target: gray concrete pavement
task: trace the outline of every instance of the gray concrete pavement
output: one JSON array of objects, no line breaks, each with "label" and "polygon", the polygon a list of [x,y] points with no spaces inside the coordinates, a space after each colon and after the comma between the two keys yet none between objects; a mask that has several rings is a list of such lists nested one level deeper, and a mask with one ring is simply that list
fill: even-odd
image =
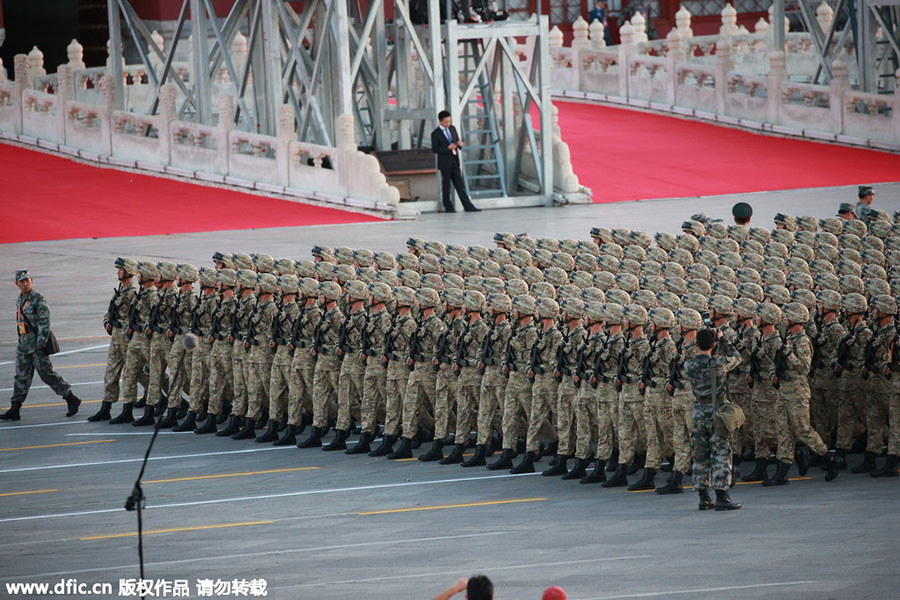
[{"label": "gray concrete pavement", "polygon": [[[533,475],[521,476],[414,461],[397,462],[188,434],[161,434],[146,473],[145,550],[148,578],[189,579],[194,598],[197,579],[266,579],[269,599],[431,598],[461,576],[484,571],[496,582],[498,599],[539,598],[543,587],[561,584],[573,599],[678,597],[757,598],[894,598],[899,527],[895,512],[899,479],[879,480],[846,474],[827,484],[818,470],[782,489],[740,484],[732,494],[745,508],[733,513],[698,512],[694,493],[668,497],[600,488]],[[112,582],[117,596],[119,579],[138,577],[134,514],[122,510],[149,439],[148,430],[83,421],[98,407],[105,354],[101,317],[115,281],[112,261],[118,254],[208,264],[212,251],[265,251],[275,256],[305,256],[314,243],[400,251],[408,235],[488,245],[493,232],[503,230],[583,239],[592,225],[675,231],[683,218],[701,210],[726,219],[737,196],[575,207],[428,216],[413,222],[59,241],[0,246],[0,307],[0,395],[11,391],[15,347],[12,272],[25,265],[35,274],[36,288],[49,297],[55,330],[67,353],[53,360],[86,402],[77,418],[65,419],[62,402],[36,380],[21,422],[0,425],[0,596],[11,597],[4,586],[11,582]],[[840,201],[854,200],[855,187],[747,195],[757,212],[753,222],[769,225],[775,212],[829,216]],[[877,206],[891,212],[900,209],[900,184],[878,186]]]}]

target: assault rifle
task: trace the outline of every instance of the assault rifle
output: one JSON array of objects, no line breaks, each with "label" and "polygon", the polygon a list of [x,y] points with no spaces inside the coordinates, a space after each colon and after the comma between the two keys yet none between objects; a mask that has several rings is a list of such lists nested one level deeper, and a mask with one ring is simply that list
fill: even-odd
[{"label": "assault rifle", "polygon": [[171,310],[168,331],[174,334],[183,334],[184,332],[178,325],[178,311],[182,298],[182,293],[178,292],[176,295],[176,300],[174,305]]},{"label": "assault rifle", "polygon": [[151,310],[149,317],[147,329],[145,333],[148,339],[152,339],[152,332],[162,332],[158,324],[160,316],[160,305],[163,301],[163,296],[158,299]]},{"label": "assault rifle", "polygon": [[138,295],[129,310],[128,317],[128,321],[126,333],[127,338],[131,339],[134,333],[138,329],[137,316],[137,307],[139,299],[139,295]]},{"label": "assault rifle", "polygon": [[568,361],[568,357],[566,351],[566,347],[571,330],[567,329],[562,339],[557,348],[556,353],[557,366],[556,370],[561,374],[558,375],[554,374],[554,378],[558,383],[562,381],[562,376],[569,370]]},{"label": "assault rifle", "polygon": [[470,325],[470,318],[467,314],[465,318],[465,328],[459,338],[457,345],[454,362],[457,367],[454,371],[458,377],[461,373],[460,367],[464,366],[463,364],[466,360],[466,348],[465,339],[469,331]]},{"label": "assault rifle", "polygon": [[533,382],[535,378],[534,375],[544,373],[544,369],[540,366],[540,354],[543,337],[543,329],[540,324],[537,328],[537,335],[532,347],[531,350],[528,363],[528,373],[529,379]]},{"label": "assault rifle", "polygon": [[781,345],[776,352],[773,362],[774,366],[774,377],[777,382],[773,382],[773,386],[776,390],[780,388],[780,381],[783,376],[787,366],[784,348],[785,348],[786,340],[783,336]]},{"label": "assault rifle", "polygon": [[348,323],[350,319],[349,316],[344,318],[340,326],[338,339],[336,348],[340,351],[336,353],[339,360],[343,361],[347,353],[349,348],[347,344],[349,335],[348,329]]},{"label": "assault rifle", "polygon": [[361,335],[361,345],[360,349],[361,357],[361,362],[365,365],[367,362],[367,358],[372,354],[371,347],[371,343],[368,329],[369,323],[369,317],[367,314],[364,319]]},{"label": "assault rifle", "polygon": [[816,369],[824,367],[825,364],[821,357],[821,351],[820,340],[822,332],[822,325],[817,325],[816,335],[811,342],[812,348],[812,358],[809,376],[812,377],[815,373]]},{"label": "assault rifle", "polygon": [[325,352],[324,345],[324,330],[323,332],[324,314],[317,324],[314,330],[313,341],[313,349],[316,352],[315,357],[317,361],[319,355]]},{"label": "assault rifle", "polygon": [[416,323],[416,328],[409,338],[409,356],[408,367],[410,371],[413,371],[415,367],[415,362],[419,362],[422,360],[421,349],[421,345],[419,333],[422,326],[422,322],[418,321]]},{"label": "assault rifle", "polygon": [[587,377],[587,364],[585,354],[585,349],[586,349],[589,337],[585,336],[582,344],[579,348],[576,355],[576,362],[575,375],[577,375],[577,379],[574,379],[573,382],[576,388],[580,388],[583,380]]},{"label": "assault rifle", "polygon": [[848,362],[850,358],[850,352],[849,343],[853,336],[852,330],[844,335],[837,346],[836,353],[836,359],[832,365],[834,371],[836,376],[839,377],[842,371],[848,368]]},{"label": "assault rifle", "polygon": [[627,361],[628,345],[628,341],[626,341],[618,358],[617,372],[616,374],[615,383],[616,391],[619,392],[622,390],[623,384],[629,382],[628,377]]},{"label": "assault rifle", "polygon": [[600,382],[606,383],[609,379],[602,373],[603,361],[603,357],[608,347],[609,341],[609,336],[607,336],[601,345],[597,350],[593,361],[592,370],[593,374],[590,383],[592,388],[596,389]]},{"label": "assault rifle", "polygon": [[640,381],[644,384],[645,388],[640,390],[640,395],[645,395],[646,389],[648,387],[653,387],[652,374],[651,358],[655,350],[656,344],[656,339],[654,338],[650,343],[650,347],[648,351],[642,359]]},{"label": "assault rifle", "polygon": [[481,346],[478,370],[478,374],[484,374],[487,365],[491,365],[495,364],[493,356],[493,334],[495,330],[495,326],[492,326],[486,335]]},{"label": "assault rifle", "polygon": [[870,372],[877,370],[877,357],[875,353],[875,343],[874,345],[875,335],[869,338],[864,351],[864,364],[861,375],[862,375],[863,379],[868,379]]},{"label": "assault rifle", "polygon": [[391,317],[391,326],[385,338],[385,343],[383,355],[383,358],[389,360],[394,360],[395,342],[394,332],[397,322],[397,316],[396,314]]},{"label": "assault rifle", "polygon": [[307,310],[307,307],[301,307],[301,310],[296,319],[292,330],[289,345],[292,346],[288,351],[289,356],[294,356],[297,347],[301,347],[299,348],[305,347],[305,343],[300,340],[300,334]]},{"label": "assault rifle", "polygon": [[122,325],[117,318],[117,301],[121,294],[120,290],[118,288],[114,288],[114,295],[109,303],[107,313],[109,317],[109,321],[104,325],[114,327],[119,327]]},{"label": "assault rifle", "polygon": [[666,379],[667,385],[672,387],[672,391],[668,392],[670,396],[674,396],[674,390],[684,390],[684,385],[682,382],[681,366],[684,341],[683,338],[677,342],[675,355],[670,362]]},{"label": "assault rifle", "polygon": [[[507,368],[510,372],[519,369],[515,364],[515,351],[512,342],[518,330],[518,321],[514,321],[511,327],[511,331],[510,338],[507,344],[505,356],[505,362]],[[508,373],[506,375],[508,379]]]},{"label": "assault rifle", "polygon": [[256,338],[257,333],[256,328],[256,322],[253,317],[255,316],[252,314],[248,320],[248,327],[246,336],[244,338],[244,345],[245,351],[249,352],[252,345],[253,346],[258,345],[258,341]]},{"label": "assault rifle", "polygon": [[213,314],[211,322],[210,337],[210,341],[213,342],[219,339],[221,324],[221,317],[219,313],[222,303],[221,297],[217,302],[212,314]]},{"label": "assault rifle", "polygon": [[439,337],[436,345],[435,354],[438,364],[433,364],[433,368],[435,372],[440,371],[440,363],[445,363],[450,361],[447,355],[449,344],[450,325],[448,325],[444,330]]}]

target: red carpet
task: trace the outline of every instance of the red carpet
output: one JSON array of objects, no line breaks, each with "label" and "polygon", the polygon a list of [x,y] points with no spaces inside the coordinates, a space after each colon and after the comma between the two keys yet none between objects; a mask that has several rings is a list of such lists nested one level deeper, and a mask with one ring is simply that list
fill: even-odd
[{"label": "red carpet", "polygon": [[369,222],[381,220],[368,215],[321,207],[116,170],[89,166],[63,158],[0,143],[0,178],[2,182],[3,218],[0,228],[0,243],[79,238],[112,237],[293,226]]},{"label": "red carpet", "polygon": [[900,155],[764,135],[688,120],[624,109],[556,100],[563,140],[570,146],[574,171],[582,184],[592,189],[595,203],[658,198],[684,197],[837,186],[900,181]]}]

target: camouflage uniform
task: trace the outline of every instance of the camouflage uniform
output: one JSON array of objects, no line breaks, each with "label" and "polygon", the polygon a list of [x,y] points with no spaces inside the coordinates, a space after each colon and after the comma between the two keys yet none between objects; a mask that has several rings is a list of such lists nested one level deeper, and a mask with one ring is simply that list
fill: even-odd
[{"label": "camouflage uniform", "polygon": [[313,425],[321,430],[325,430],[328,426],[329,406],[337,402],[340,371],[340,365],[336,352],[339,333],[344,317],[339,308],[335,306],[324,313],[317,326],[321,340],[321,346],[316,348],[316,362],[313,381]]},{"label": "camouflage uniform", "polygon": [[[599,369],[595,375],[597,380],[597,388],[599,395],[598,424],[598,458],[608,461],[614,451],[618,446],[621,433],[619,422],[619,395],[614,382],[618,366],[619,357],[625,350],[626,339],[623,333],[620,331],[610,335],[604,347]],[[610,448],[609,452],[610,456],[606,458],[601,454],[600,448],[605,447],[608,442]]]},{"label": "camouflage uniform", "polygon": [[600,425],[599,408],[600,394],[601,388],[591,383],[592,371],[597,353],[602,353],[606,335],[601,331],[585,336],[579,351],[581,357],[577,361],[584,365],[584,370],[575,374],[580,378],[578,385],[578,394],[575,405],[575,428],[576,440],[575,457],[588,461],[593,455],[591,443],[597,441],[597,458],[604,461],[609,459],[613,448],[610,422],[605,432],[609,435],[605,446],[600,438],[599,423]]},{"label": "camouflage uniform", "polygon": [[458,379],[452,368],[451,364],[454,357],[454,351],[457,347],[459,338],[465,328],[465,321],[459,317],[455,317],[449,324],[445,322],[443,345],[446,351],[436,355],[439,365],[436,377],[435,390],[434,421],[434,438],[445,442],[451,430],[455,431],[456,419]]},{"label": "camouflage uniform", "polygon": [[[864,427],[867,421],[866,414],[866,401],[868,382],[861,376],[865,360],[865,348],[873,334],[864,320],[860,320],[855,327],[850,328],[845,336],[849,336],[848,342],[849,356],[846,366],[839,377],[840,397],[838,408],[838,424],[836,448],[843,451],[849,451],[855,438]],[[837,347],[832,360],[837,361]]]},{"label": "camouflage uniform", "polygon": [[752,353],[757,361],[760,378],[753,383],[753,394],[751,398],[752,419],[754,423],[754,452],[756,457],[760,459],[768,457],[771,451],[777,448],[776,406],[778,393],[767,375],[774,372],[774,358],[782,342],[780,334],[776,330],[767,335],[761,335]]},{"label": "camouflage uniform", "polygon": [[735,429],[732,439],[732,447],[736,455],[741,453],[743,447],[754,447],[754,432],[751,406],[753,391],[747,381],[751,359],[751,354],[759,336],[759,330],[751,323],[735,332],[734,338],[729,341],[739,353],[741,357],[741,363],[727,375],[727,392],[730,400],[742,408],[745,416],[745,423],[739,428]]},{"label": "camouflage uniform", "polygon": [[557,433],[559,444],[558,454],[565,456],[570,456],[574,454],[577,440],[575,429],[575,412],[579,389],[575,386],[574,377],[578,351],[586,338],[587,332],[581,324],[573,329],[564,324],[565,331],[560,342],[557,357],[564,356],[565,365],[557,365],[555,370],[560,372],[561,377],[555,406]]},{"label": "camouflage uniform", "polygon": [[[695,401],[692,413],[694,425],[692,436],[692,446],[694,457],[693,471],[694,487],[698,491],[710,488],[728,491],[731,478],[731,452],[729,436],[719,436],[716,432],[713,416],[716,406],[725,400],[726,374],[740,362],[740,355],[732,348],[727,357],[699,355],[685,362],[685,374],[690,379]],[[714,364],[716,375],[716,393],[713,399],[712,381],[710,376]]]},{"label": "camouflage uniform", "polygon": [[244,339],[247,334],[250,320],[258,302],[256,297],[252,292],[245,297],[237,300],[232,322],[232,333],[233,337],[232,356],[233,391],[232,414],[238,417],[246,417],[248,406],[248,398],[250,383],[250,364],[248,355],[244,347]]},{"label": "camouflage uniform", "polygon": [[190,382],[191,398],[189,408],[197,414],[207,411],[207,407],[210,395],[211,356],[214,343],[210,341],[213,317],[218,307],[220,300],[215,292],[208,294],[201,294],[194,312],[194,324],[197,328],[194,332],[198,337],[198,344],[191,357],[191,377]]},{"label": "camouflage uniform", "polygon": [[839,388],[840,382],[831,368],[829,358],[835,351],[845,331],[838,318],[836,318],[819,328],[817,337],[813,339],[814,349],[813,365],[814,369],[811,379],[812,387],[810,405],[811,423],[821,438],[828,444],[834,437],[837,427],[837,418],[839,398],[839,394],[835,393]]},{"label": "camouflage uniform", "polygon": [[[187,393],[191,394],[190,383],[192,376],[192,367],[193,351],[189,361],[183,342],[185,335],[190,332],[193,312],[198,302],[198,298],[192,288],[184,292],[179,291],[175,305],[173,309],[168,333],[171,340],[171,345],[167,359],[168,370],[174,379],[170,380],[167,408],[178,408],[182,403],[181,395],[182,389],[187,387]],[[178,370],[179,364],[183,362],[181,357],[185,357],[180,370]]]},{"label": "camouflage uniform", "polygon": [[658,471],[661,467],[662,457],[672,455],[672,407],[671,398],[664,387],[669,367],[676,354],[675,342],[668,336],[651,342],[647,376],[650,382],[645,382],[646,386],[644,394],[644,424],[647,452],[644,466]]},{"label": "camouflage uniform", "polygon": [[643,357],[649,352],[650,345],[646,336],[627,340],[623,350],[625,354],[623,364],[624,373],[616,376],[622,381],[621,389],[618,395],[618,431],[619,465],[631,465],[634,461],[635,453],[644,450],[646,435],[644,429],[644,397],[640,393],[637,385],[640,377]]},{"label": "camouflage uniform", "polygon": [[527,324],[518,326],[511,335],[509,346],[509,352],[501,367],[510,369],[504,400],[502,428],[503,432],[502,448],[512,450],[516,448],[517,440],[523,432],[519,426],[523,419],[530,419],[532,404],[532,383],[527,374],[528,365],[531,348],[536,342],[537,330],[533,321]]},{"label": "camouflage uniform", "polygon": [[884,441],[888,438],[889,430],[889,408],[893,394],[892,382],[884,376],[883,363],[888,360],[891,354],[891,348],[896,335],[896,329],[893,323],[889,321],[887,325],[879,326],[874,330],[869,351],[874,359],[870,366],[871,370],[868,374],[868,389],[866,409],[867,427],[867,451],[880,454],[882,450]]},{"label": "camouflage uniform", "polygon": [[391,317],[387,310],[383,309],[377,312],[370,313],[367,325],[367,334],[371,355],[367,356],[363,388],[363,398],[361,408],[362,433],[375,434],[377,422],[384,420],[386,393],[387,367],[381,360],[386,336],[390,330],[391,324]]},{"label": "camouflage uniform", "polygon": [[[300,312],[300,308],[296,300],[282,304],[273,320],[271,341],[275,342],[277,346],[272,361],[268,397],[269,401],[268,410],[270,420],[282,424],[287,422],[291,384],[293,359],[289,345],[292,339],[292,334],[296,320]],[[291,424],[298,425],[300,420]]]},{"label": "camouflage uniform", "polygon": [[556,351],[562,340],[562,334],[554,324],[548,329],[539,333],[534,343],[536,348],[535,372],[531,398],[531,407],[526,444],[526,450],[530,452],[537,452],[540,448],[539,443],[542,438],[551,442],[557,441],[555,422],[555,415],[551,415],[551,408],[555,408],[559,385],[553,374],[556,368]]},{"label": "camouflage uniform", "polygon": [[232,344],[229,340],[229,334],[237,305],[237,300],[233,295],[226,298],[222,297],[217,303],[212,319],[216,329],[210,328],[210,337],[214,339],[211,351],[209,381],[209,401],[207,407],[207,412],[212,415],[223,415],[223,402],[230,401],[234,398],[233,385],[234,381],[232,355]]},{"label": "camouflage uniform", "polygon": [[693,454],[692,446],[693,418],[693,393],[690,381],[684,374],[684,364],[697,355],[697,348],[695,340],[685,341],[681,337],[676,344],[676,354],[672,361],[677,362],[674,369],[678,376],[678,381],[668,381],[674,388],[672,395],[672,445],[675,459],[674,470],[685,475],[690,470]]},{"label": "camouflage uniform", "polygon": [[454,359],[454,364],[459,366],[459,376],[457,386],[457,404],[455,444],[467,444],[472,425],[475,420],[476,410],[479,427],[482,419],[486,419],[487,437],[490,438],[490,425],[494,419],[492,411],[487,410],[485,415],[481,415],[481,407],[479,403],[482,380],[482,375],[478,369],[478,364],[484,339],[490,332],[490,326],[481,318],[466,325],[458,340],[457,353],[458,360]]},{"label": "camouflage uniform", "polygon": [[409,376],[406,390],[402,404],[402,422],[403,436],[412,440],[416,435],[420,425],[429,430],[433,429],[434,423],[432,416],[434,408],[437,373],[434,371],[432,361],[435,353],[437,342],[445,326],[442,320],[434,313],[416,324],[414,333],[415,347],[410,342],[409,353],[405,356],[406,360],[412,359],[414,363],[413,369]]},{"label": "camouflage uniform", "polygon": [[313,409],[313,383],[317,359],[312,353],[312,349],[315,329],[322,316],[321,310],[314,301],[310,306],[300,306],[296,319],[293,339],[294,349],[291,364],[289,390],[288,413],[288,424],[297,426],[301,425],[304,410],[311,416]]},{"label": "camouflage uniform", "polygon": [[[168,380],[166,373],[168,358],[172,345],[172,340],[167,333],[179,296],[179,290],[173,286],[159,291],[155,308],[155,322],[150,322],[149,329],[153,332],[150,340],[149,359],[150,367],[147,405],[156,406],[160,403],[162,390],[168,390]],[[180,396],[177,401],[180,403]]]},{"label": "camouflage uniform", "polygon": [[[127,285],[119,285],[104,317],[104,324],[112,329],[104,380],[104,392],[103,401],[113,403],[118,402],[120,387],[119,383],[125,364],[129,340],[126,334],[129,312],[137,294],[137,288],[132,282]],[[147,386],[146,375],[141,385]]]},{"label": "camouflage uniform", "polygon": [[245,348],[248,352],[247,359],[249,363],[248,376],[248,401],[247,418],[259,421],[263,416],[263,410],[269,407],[269,388],[271,377],[273,353],[269,345],[271,339],[272,325],[278,309],[274,301],[271,298],[258,304],[251,318],[251,328],[255,335],[252,340],[245,338]]},{"label": "camouflage uniform", "polygon": [[338,385],[338,410],[336,428],[344,431],[349,430],[352,418],[358,422],[361,420],[360,409],[364,392],[363,388],[366,369],[366,363],[362,359],[360,354],[362,347],[362,335],[368,324],[364,306],[358,311],[348,315],[343,324],[345,335],[343,350],[344,355],[341,361]]},{"label": "camouflage uniform", "polygon": [[484,373],[481,380],[480,397],[478,405],[477,434],[477,443],[489,446],[494,428],[502,431],[503,410],[506,387],[508,382],[502,371],[501,365],[511,334],[511,325],[506,319],[492,326],[487,335],[490,336],[491,355],[485,363]]},{"label": "camouflage uniform", "polygon": [[416,327],[415,321],[409,313],[398,317],[386,337],[386,348],[389,343],[393,349],[390,354],[385,354],[389,360],[387,371],[385,419],[385,435],[398,436],[400,431],[404,400],[410,375],[409,369],[404,359],[409,347],[409,341]]},{"label": "camouflage uniform", "polygon": [[148,326],[151,312],[157,301],[157,290],[152,285],[139,291],[135,296],[133,310],[134,320],[132,324],[134,328],[128,346],[123,375],[123,404],[132,404],[137,400],[137,384],[143,373],[143,367],[149,361],[150,345],[150,340],[145,332]]},{"label": "camouflage uniform", "polygon": [[14,386],[11,404],[20,406],[27,396],[35,370],[44,382],[59,396],[69,396],[70,387],[66,380],[54,371],[49,356],[42,350],[50,336],[50,318],[49,307],[41,294],[33,290],[26,296],[19,294],[17,300],[17,315],[21,324],[17,340]]}]

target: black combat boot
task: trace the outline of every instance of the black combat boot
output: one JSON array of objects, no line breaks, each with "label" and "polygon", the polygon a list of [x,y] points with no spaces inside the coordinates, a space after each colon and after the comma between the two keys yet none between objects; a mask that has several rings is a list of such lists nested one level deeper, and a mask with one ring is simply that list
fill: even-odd
[{"label": "black combat boot", "polygon": [[752,472],[742,477],[742,481],[747,482],[765,481],[768,477],[767,470],[768,460],[763,458],[757,458],[755,461],[755,467]]},{"label": "black combat boot", "polygon": [[505,470],[513,468],[512,461],[516,454],[514,450],[510,449],[503,449],[499,458],[495,461],[487,465],[487,469],[492,470]]},{"label": "black combat boot", "polygon": [[138,399],[134,402],[134,408],[145,408],[148,395],[148,389],[145,387],[142,397]]},{"label": "black combat boot", "polygon": [[91,416],[87,418],[87,421],[90,422],[109,421],[111,417],[110,412],[112,404],[106,401],[103,401],[100,408],[98,412]]},{"label": "black combat boot", "polygon": [[347,450],[346,441],[350,434],[348,430],[339,429],[335,429],[335,436],[332,441],[322,448],[323,451],[328,451]]},{"label": "black combat boot", "polygon": [[236,440],[252,439],[255,438],[255,420],[250,418],[245,418],[243,428],[231,436],[231,439]]},{"label": "black combat boot", "polygon": [[864,457],[863,462],[859,465],[851,469],[851,473],[858,474],[875,472],[876,468],[876,464],[875,461],[877,456],[875,452],[866,451]]},{"label": "black combat boot", "polygon": [[254,429],[261,429],[267,426],[269,419],[268,410],[261,410],[261,418],[254,420]]},{"label": "black combat boot", "polygon": [[668,473],[673,471],[674,465],[674,455],[666,457],[666,462],[662,464],[660,471]]},{"label": "black combat boot", "polygon": [[386,456],[387,459],[391,460],[406,459],[413,458],[412,451],[412,441],[410,438],[402,437],[400,446]]},{"label": "black combat boot", "polygon": [[393,445],[398,437],[391,435],[383,435],[381,444],[375,449],[369,452],[368,455],[374,457],[386,456],[393,451]]},{"label": "black combat boot", "polygon": [[839,470],[847,470],[848,466],[846,460],[847,451],[839,448],[835,450],[835,455],[837,464]]},{"label": "black combat boot", "polygon": [[449,455],[439,460],[439,464],[443,465],[458,464],[463,462],[463,455],[467,444],[461,443],[459,444],[454,444],[453,449]]},{"label": "black combat boot", "polygon": [[288,424],[279,438],[273,442],[273,446],[282,446],[295,445],[297,442],[296,438],[297,430],[297,426],[290,424]]},{"label": "black combat boot", "polygon": [[698,490],[699,500],[699,509],[701,511],[714,509],[715,505],[710,496],[708,489],[702,489]]},{"label": "black combat boot", "polygon": [[633,484],[629,485],[627,489],[630,491],[649,490],[654,490],[655,488],[654,478],[657,471],[651,468],[644,468],[642,476],[638,481]]},{"label": "black combat boot", "polygon": [[546,448],[541,442],[539,450],[534,456],[534,460],[538,461],[545,456],[549,455],[553,457],[553,462],[550,464],[555,464],[556,455],[558,448],[558,441],[550,443]]},{"label": "black combat boot", "polygon": [[542,476],[561,476],[568,473],[568,456],[557,454],[555,461],[551,464],[552,466],[548,469],[541,472]]},{"label": "black combat boot", "polygon": [[809,469],[810,465],[809,450],[807,446],[802,444],[798,444],[795,450],[795,459],[798,469],[799,476],[805,476]]},{"label": "black combat boot", "polygon": [[227,410],[223,410],[222,413],[217,416],[216,417],[216,423],[218,424],[222,424],[229,420],[228,419],[230,413],[228,408]]},{"label": "black combat boot", "polygon": [[644,467],[646,455],[643,454],[639,455],[635,455],[634,459],[628,469],[627,474],[632,475],[636,474],[638,471]]},{"label": "black combat boot", "polygon": [[195,429],[197,421],[197,416],[195,411],[189,410],[183,421],[180,424],[173,427],[173,431],[178,432],[182,432],[191,431]]},{"label": "black combat boot", "polygon": [[296,431],[296,435],[299,435],[303,433],[307,427],[312,426],[313,420],[313,415],[310,413],[303,413],[301,417],[301,422]]},{"label": "black combat boot", "polygon": [[597,459],[594,464],[594,469],[592,473],[583,477],[579,481],[579,483],[584,484],[602,483],[606,480],[605,469],[605,461]]},{"label": "black combat boot", "polygon": [[358,454],[365,454],[369,452],[371,448],[370,446],[371,442],[374,438],[374,434],[367,432],[361,432],[357,443],[351,448],[347,449],[345,453],[349,455]]},{"label": "black combat boot", "polygon": [[659,488],[656,488],[655,492],[662,495],[669,494],[679,494],[683,493],[683,474],[677,470],[672,472],[671,476],[665,485]]},{"label": "black combat boot", "polygon": [[144,408],[144,414],[138,419],[132,422],[132,425],[136,427],[149,426],[155,425],[155,407],[151,405],[146,405]]},{"label": "black combat boot", "polygon": [[155,406],[154,417],[161,417],[165,413],[167,405],[167,399],[164,395],[160,400],[160,402]]},{"label": "black combat boot", "polygon": [[173,408],[166,409],[165,416],[160,417],[158,427],[161,429],[170,429],[178,425],[177,409]]},{"label": "black combat boot", "polygon": [[21,410],[22,402],[11,402],[10,408],[1,415],[0,416],[0,420],[7,421],[19,421],[21,418],[20,412]]},{"label": "black combat boot", "polygon": [[133,419],[133,404],[129,403],[122,405],[122,412],[117,416],[113,418],[109,421],[110,424],[114,424],[131,423]]},{"label": "black combat boot", "polygon": [[600,485],[605,488],[618,487],[625,487],[629,485],[627,480],[628,464],[619,464],[613,476]]},{"label": "black combat boot", "polygon": [[561,479],[566,480],[573,480],[577,479],[579,480],[586,477],[586,461],[583,459],[575,457],[573,468],[565,474],[561,476]]},{"label": "black combat boot", "polygon": [[520,463],[511,469],[509,473],[516,474],[532,473],[535,472],[534,463],[535,457],[535,453],[531,451],[527,451],[524,455]]},{"label": "black combat boot", "polygon": [[197,414],[195,419],[197,423],[200,423],[205,422],[208,417],[208,414],[205,410]]},{"label": "black combat boot", "polygon": [[273,420],[269,420],[267,430],[261,435],[256,437],[255,440],[258,443],[270,443],[278,440],[279,423]]},{"label": "black combat boot", "polygon": [[432,442],[432,445],[429,451],[417,457],[419,461],[427,462],[438,461],[444,458],[443,453],[443,440],[435,438]]},{"label": "black combat boot", "polygon": [[900,462],[900,456],[889,454],[887,457],[885,462],[881,468],[876,471],[873,471],[869,476],[877,478],[884,477],[897,477],[898,475],[897,470],[898,462]]},{"label": "black combat boot", "polygon": [[216,432],[216,436],[221,437],[229,437],[239,431],[242,423],[242,418],[232,414],[227,417],[228,419],[227,424],[225,428]]},{"label": "black combat boot", "polygon": [[715,508],[716,511],[722,511],[737,510],[741,509],[742,505],[731,500],[728,490],[715,490],[716,495]]},{"label": "black combat boot", "polygon": [[177,410],[177,417],[179,420],[185,418],[186,415],[189,409],[189,405],[188,402],[182,399],[182,400]]},{"label": "black combat boot", "polygon": [[296,444],[298,448],[307,448],[322,447],[322,429],[318,427],[314,426],[311,429],[310,435],[304,440]]},{"label": "black combat boot", "polygon": [[826,472],[825,481],[829,482],[836,478],[839,472],[838,466],[835,457],[830,454],[830,452],[826,452],[826,454],[821,457],[823,461],[823,468]]},{"label": "black combat boot", "polygon": [[67,408],[66,417],[70,417],[75,415],[78,411],[80,405],[82,401],[73,393],[71,388],[63,397],[67,404]]},{"label": "black combat boot", "polygon": [[195,434],[213,434],[217,433],[217,416],[213,414],[209,413],[206,420],[202,426],[198,426],[194,431]]},{"label": "black combat boot", "polygon": [[485,444],[477,444],[473,456],[461,463],[461,467],[465,467],[486,466],[486,458],[487,448]]},{"label": "black combat boot", "polygon": [[762,484],[765,487],[781,485],[788,485],[789,481],[787,477],[788,470],[790,469],[791,464],[782,462],[779,461],[775,474],[771,479],[764,480]]}]

